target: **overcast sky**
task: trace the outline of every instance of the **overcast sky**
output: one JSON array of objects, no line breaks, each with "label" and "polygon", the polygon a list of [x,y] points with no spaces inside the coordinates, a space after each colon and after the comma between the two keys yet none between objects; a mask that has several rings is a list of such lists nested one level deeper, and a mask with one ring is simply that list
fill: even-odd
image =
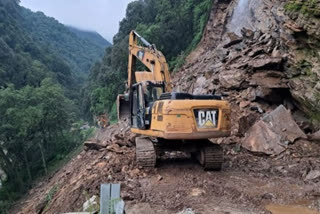
[{"label": "overcast sky", "polygon": [[134,0],[21,0],[21,5],[34,11],[40,11],[44,12],[48,16],[53,17],[63,24],[70,25],[80,28],[89,30],[93,30],[99,33],[109,41],[112,42],[112,38],[118,32],[119,23],[124,17],[127,4]]}]

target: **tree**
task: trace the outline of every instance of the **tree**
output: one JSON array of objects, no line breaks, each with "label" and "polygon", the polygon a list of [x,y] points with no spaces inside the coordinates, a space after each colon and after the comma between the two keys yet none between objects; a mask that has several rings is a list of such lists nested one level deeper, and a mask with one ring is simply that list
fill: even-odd
[{"label": "tree", "polygon": [[[0,112],[2,116],[0,120],[0,143],[1,149],[0,156],[3,161],[1,166],[12,179],[27,176],[30,184],[36,171],[34,171],[34,161],[36,161],[33,157],[41,157],[42,164],[44,172],[47,173],[47,162],[51,156],[55,154],[58,149],[56,145],[58,143],[56,139],[61,138],[64,134],[64,130],[69,129],[74,118],[73,109],[73,103],[64,96],[62,88],[58,85],[53,83],[50,79],[46,79],[41,82],[41,87],[33,87],[27,86],[21,89],[17,90],[11,84],[8,88],[0,90]],[[11,170],[12,166],[20,171],[17,174]]]}]

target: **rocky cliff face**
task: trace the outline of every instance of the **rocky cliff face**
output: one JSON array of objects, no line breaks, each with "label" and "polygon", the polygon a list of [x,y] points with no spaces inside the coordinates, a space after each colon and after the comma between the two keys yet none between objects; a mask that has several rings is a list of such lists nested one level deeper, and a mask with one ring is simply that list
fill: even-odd
[{"label": "rocky cliff face", "polygon": [[[290,11],[290,2],[275,0],[241,0],[237,1],[227,0],[216,0],[208,24],[204,33],[204,37],[199,46],[188,58],[188,62],[175,76],[174,80],[176,88],[191,93],[201,94],[212,93],[228,95],[227,99],[232,103],[234,114],[234,119],[240,123],[234,123],[233,134],[237,136],[243,136],[245,130],[266,112],[270,112],[281,104],[292,111],[298,124],[307,131],[311,131],[318,124],[320,117],[319,89],[320,84],[319,79],[320,72],[319,68],[319,29],[320,19],[313,15],[309,16],[298,11]],[[320,8],[318,3],[314,5],[306,5],[311,7]],[[314,122],[312,126],[308,121]]]},{"label": "rocky cliff face", "polygon": [[320,68],[319,64],[320,56],[320,1],[309,1],[290,1],[285,4],[285,13],[288,18],[284,24],[288,32],[293,37],[292,42],[289,47],[290,49],[289,74],[291,92],[293,96],[299,103],[299,107],[310,116],[313,122],[319,123],[320,119]]}]

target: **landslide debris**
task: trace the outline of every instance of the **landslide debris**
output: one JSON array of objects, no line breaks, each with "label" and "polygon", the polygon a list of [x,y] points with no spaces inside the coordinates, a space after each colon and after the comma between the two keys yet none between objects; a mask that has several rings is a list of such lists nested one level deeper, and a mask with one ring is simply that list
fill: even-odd
[{"label": "landslide debris", "polygon": [[[319,196],[320,177],[318,176],[319,166],[320,145],[304,140],[298,140],[293,144],[288,145],[285,152],[275,156],[257,156],[243,149],[236,144],[224,145],[225,161],[221,172],[207,172],[195,161],[189,158],[178,159],[174,158],[160,161],[157,169],[142,169],[135,164],[135,150],[131,143],[130,138],[134,138],[130,133],[129,128],[124,122],[99,131],[90,143],[96,142],[104,147],[98,150],[94,147],[87,147],[75,158],[51,177],[40,183],[28,193],[27,198],[18,203],[12,213],[42,213],[49,214],[82,211],[84,203],[93,196],[99,195],[101,183],[121,183],[121,197],[126,201],[126,210],[142,214],[141,210],[147,210],[151,213],[178,213],[191,207],[197,213],[219,213],[223,212],[240,213],[264,213],[264,204],[289,202],[302,199],[313,201]],[[120,146],[116,135],[123,136],[128,145]],[[51,191],[51,200],[47,202],[47,196]]]},{"label": "landslide debris", "polygon": [[[314,52],[318,51],[316,43],[314,28],[302,27],[301,18],[294,17],[294,13],[288,13],[285,9],[286,3],[281,1],[242,0],[238,1],[217,1],[213,9],[202,40],[195,52],[191,54],[186,63],[179,72],[175,74],[174,79],[175,88],[186,92],[198,94],[221,94],[232,103],[233,117],[234,124],[232,132],[234,137],[230,139],[219,140],[221,143],[240,142],[239,137],[243,137],[246,131],[265,114],[275,110],[279,105],[283,105],[290,111],[300,128],[308,133],[317,131],[319,127],[317,120],[320,114],[317,109],[320,109],[319,103],[318,76],[319,67],[317,57],[313,56],[306,60],[309,55],[301,53],[306,49],[314,48]],[[298,36],[288,26],[288,22],[300,27],[305,34]],[[304,17],[305,23],[317,25],[320,21]],[[237,25],[231,24],[239,19],[243,21]],[[306,38],[303,43],[301,37]],[[252,12],[245,13],[247,10]]]}]

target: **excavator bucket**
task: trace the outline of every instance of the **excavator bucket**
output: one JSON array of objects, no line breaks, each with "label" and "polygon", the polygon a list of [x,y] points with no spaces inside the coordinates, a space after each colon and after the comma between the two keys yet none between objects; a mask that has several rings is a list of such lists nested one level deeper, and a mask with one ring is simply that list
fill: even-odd
[{"label": "excavator bucket", "polygon": [[117,108],[118,118],[119,122],[121,120],[128,119],[130,116],[130,102],[125,99],[125,95],[124,94],[120,94],[119,96],[118,94],[117,101]]}]

